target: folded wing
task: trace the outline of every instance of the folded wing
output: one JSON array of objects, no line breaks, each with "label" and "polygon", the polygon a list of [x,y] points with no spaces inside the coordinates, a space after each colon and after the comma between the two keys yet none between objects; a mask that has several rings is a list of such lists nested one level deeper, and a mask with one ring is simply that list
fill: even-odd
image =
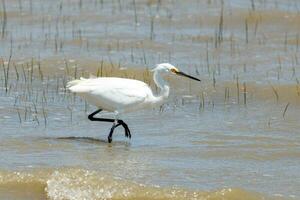
[{"label": "folded wing", "polygon": [[143,82],[131,79],[116,78],[102,77],[104,78],[88,79],[82,79],[78,80],[70,81],[67,86],[72,92],[75,92],[86,99],[88,102],[106,110],[112,111],[120,109],[124,109],[135,106],[145,101],[147,97],[150,93],[151,89]]}]

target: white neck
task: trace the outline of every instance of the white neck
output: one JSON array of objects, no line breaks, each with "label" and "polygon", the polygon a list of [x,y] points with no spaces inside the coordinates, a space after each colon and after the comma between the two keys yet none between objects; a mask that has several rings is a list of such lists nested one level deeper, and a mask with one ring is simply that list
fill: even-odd
[{"label": "white neck", "polygon": [[159,103],[161,102],[169,96],[169,86],[167,82],[162,78],[159,71],[157,70],[155,71],[154,72],[153,77],[154,81],[157,86],[158,87],[160,88],[160,92],[159,95],[155,96],[153,96],[154,100],[154,103]]}]

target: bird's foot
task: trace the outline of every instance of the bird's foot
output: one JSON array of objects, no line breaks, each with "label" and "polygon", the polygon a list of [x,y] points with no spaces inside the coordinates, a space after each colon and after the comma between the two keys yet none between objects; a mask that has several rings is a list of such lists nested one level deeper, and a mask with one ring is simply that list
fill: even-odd
[{"label": "bird's foot", "polygon": [[122,125],[125,131],[125,137],[129,138],[130,140],[131,138],[131,134],[127,124],[122,120],[118,120],[116,124],[115,122],[112,127],[108,136],[108,142],[111,143],[112,141],[112,136],[115,128],[121,125]]},{"label": "bird's foot", "polygon": [[131,138],[131,134],[127,124],[122,120],[118,120],[118,125],[122,125],[125,131],[125,137],[129,138],[130,140]]},{"label": "bird's foot", "polygon": [[112,141],[112,137],[108,136],[108,143],[111,143]]}]

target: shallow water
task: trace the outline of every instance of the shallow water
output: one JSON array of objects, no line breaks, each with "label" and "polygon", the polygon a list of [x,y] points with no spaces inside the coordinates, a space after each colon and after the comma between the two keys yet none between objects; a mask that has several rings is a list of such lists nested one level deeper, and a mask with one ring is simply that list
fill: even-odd
[{"label": "shallow water", "polygon": [[[160,1],[117,1],[74,1],[5,1],[7,22],[3,29],[4,20],[2,11],[2,37],[0,41],[1,68],[0,109],[0,199],[300,199],[300,133],[299,116],[300,88],[298,79],[299,73],[299,12],[300,4],[296,1],[254,1],[254,6],[249,2],[237,0],[223,2],[223,25],[220,25],[222,1]],[[152,75],[144,70],[164,61],[173,63],[183,70],[202,79],[201,83],[170,77],[171,93],[169,100],[160,108],[121,115],[132,131],[132,140],[125,138],[121,127],[115,131],[112,145],[105,141],[112,124],[89,122],[86,116],[96,109],[65,90],[65,83],[76,77],[93,75],[129,77],[139,79],[151,84],[154,91],[156,91],[150,76]]]}]

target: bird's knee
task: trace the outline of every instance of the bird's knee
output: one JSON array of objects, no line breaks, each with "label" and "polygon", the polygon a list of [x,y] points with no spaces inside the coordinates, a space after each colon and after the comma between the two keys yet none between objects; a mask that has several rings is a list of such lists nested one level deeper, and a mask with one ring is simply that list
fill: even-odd
[{"label": "bird's knee", "polygon": [[92,115],[88,115],[88,119],[92,121],[94,120],[92,119],[94,119]]}]

